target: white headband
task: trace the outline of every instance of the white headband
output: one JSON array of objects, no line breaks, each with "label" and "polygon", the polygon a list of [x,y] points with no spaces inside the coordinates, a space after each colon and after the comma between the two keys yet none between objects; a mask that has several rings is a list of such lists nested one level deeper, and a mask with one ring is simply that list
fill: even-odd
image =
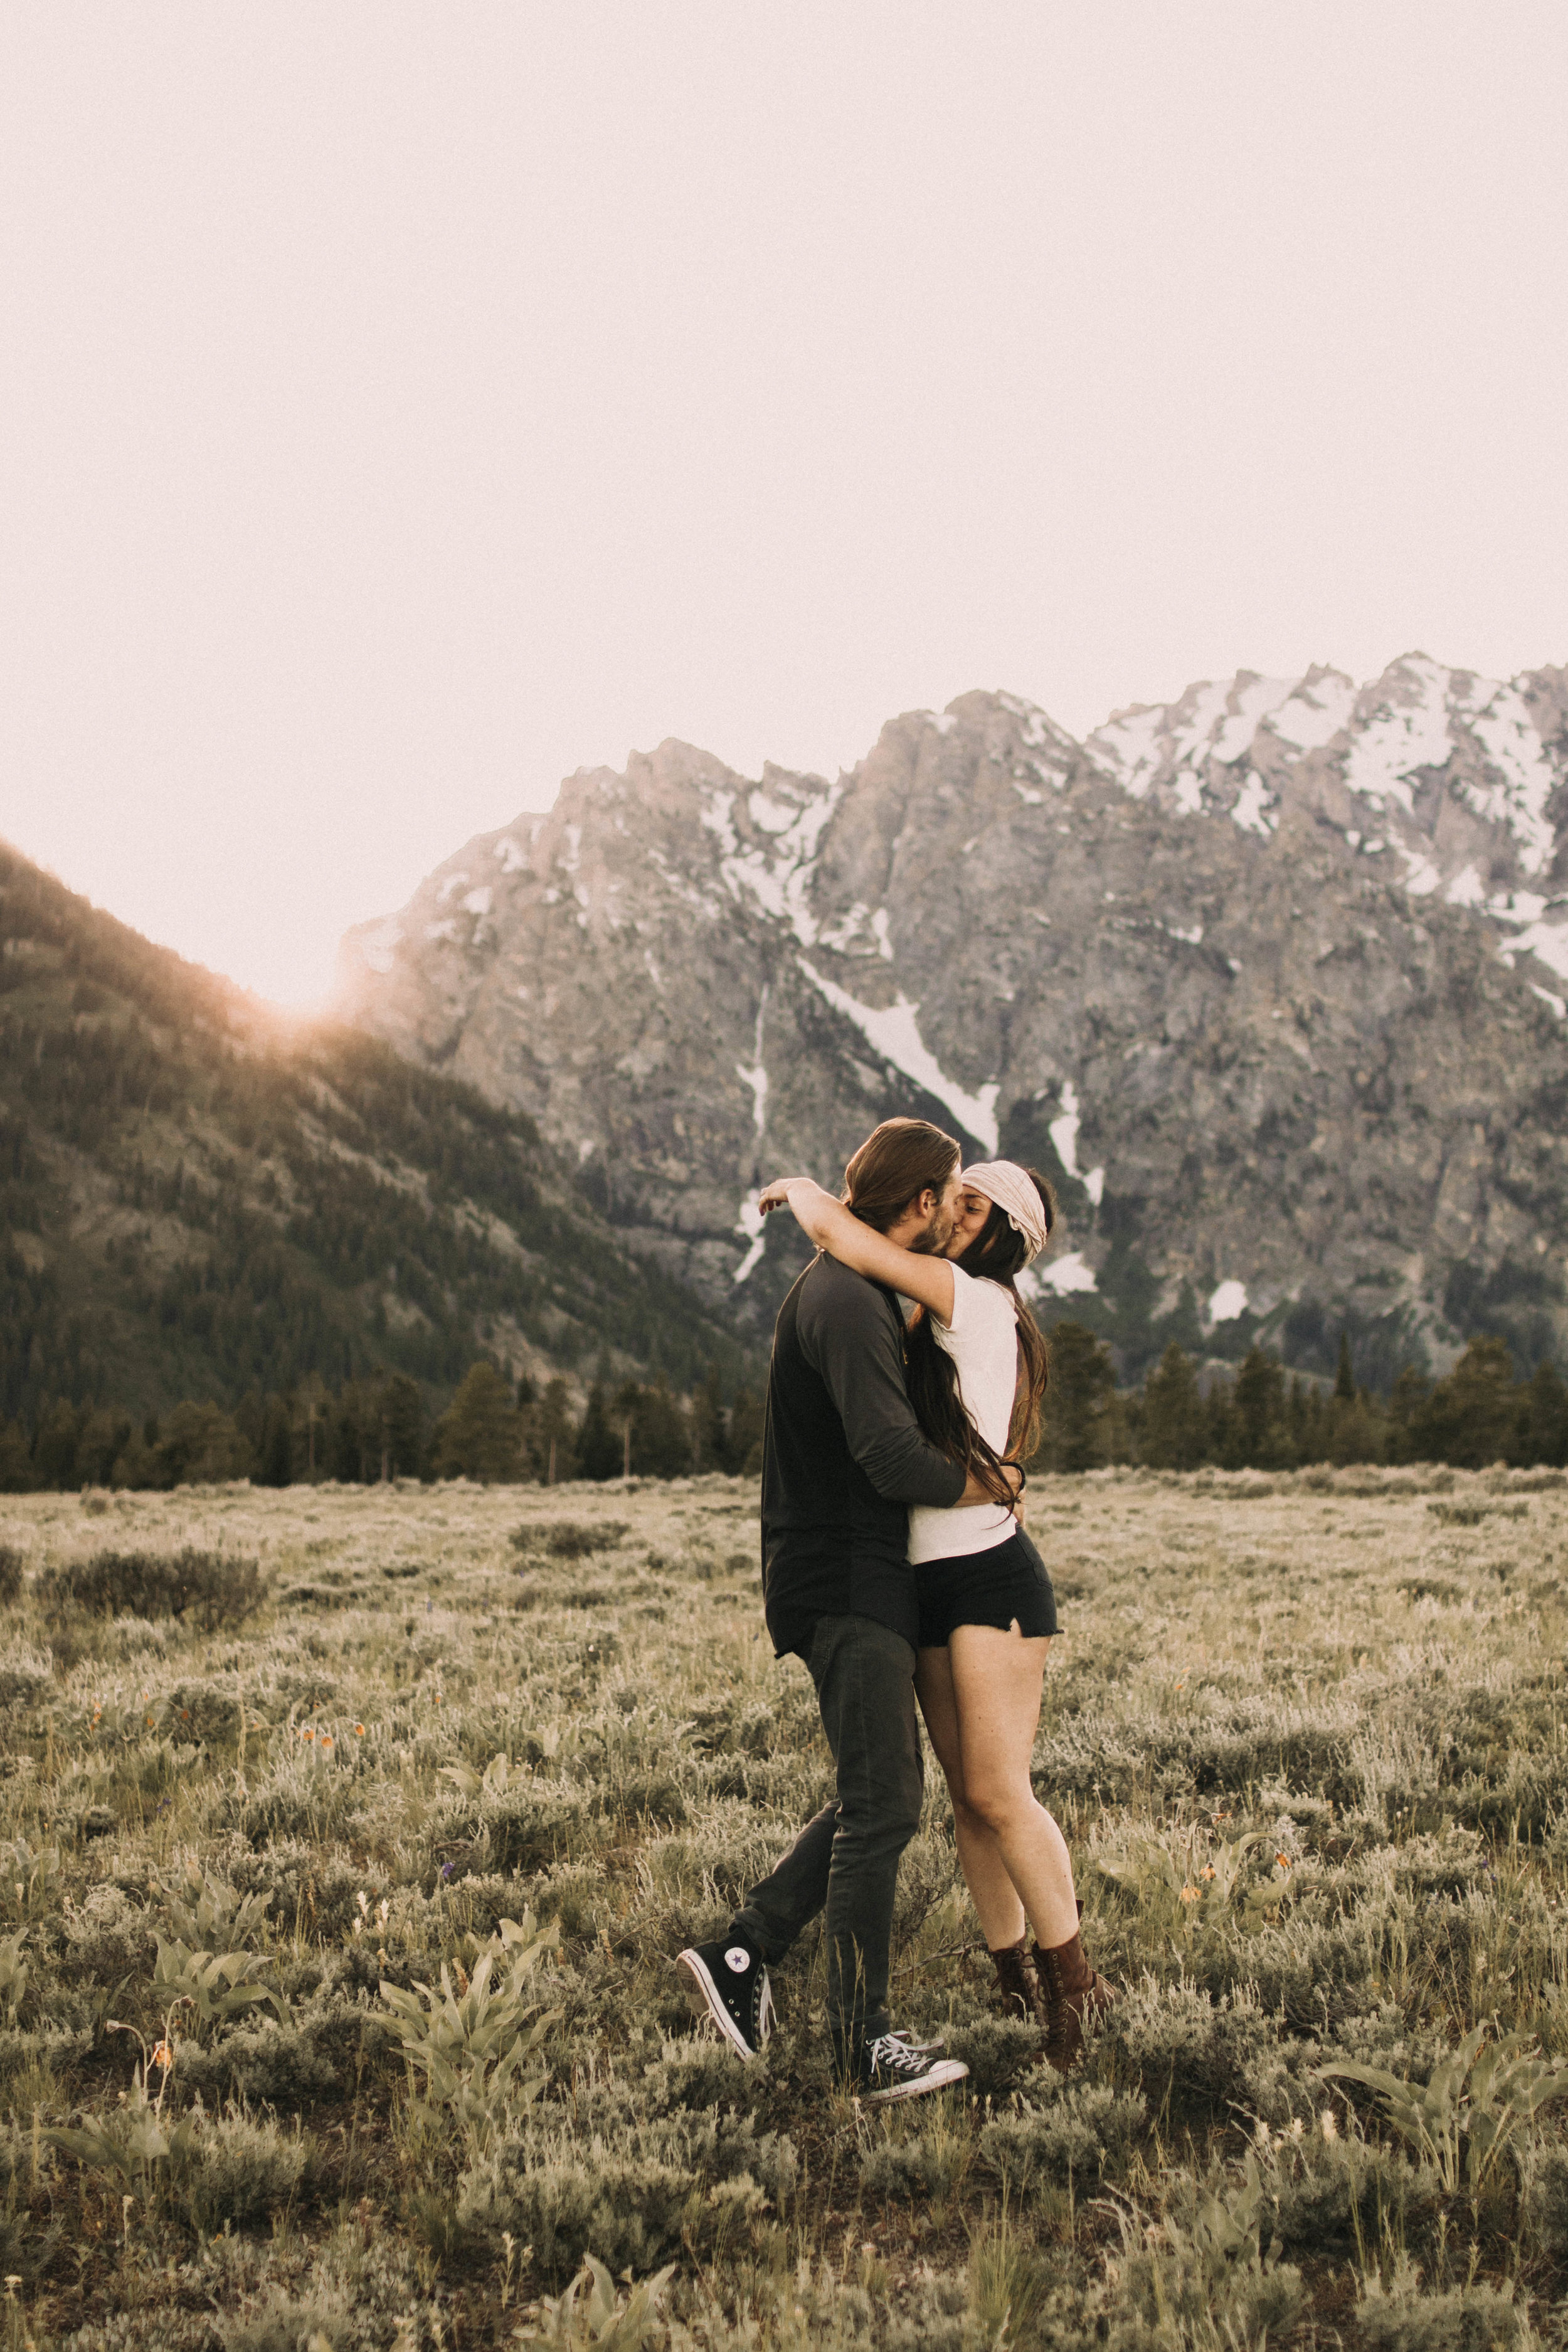
[{"label": "white headband", "polygon": [[961,1186],[981,1192],[1004,1211],[1012,1227],[1025,1240],[1029,1260],[1045,1248],[1049,1237],[1044,1203],[1033,1180],[1017,1164],[999,1160],[963,1170]]}]

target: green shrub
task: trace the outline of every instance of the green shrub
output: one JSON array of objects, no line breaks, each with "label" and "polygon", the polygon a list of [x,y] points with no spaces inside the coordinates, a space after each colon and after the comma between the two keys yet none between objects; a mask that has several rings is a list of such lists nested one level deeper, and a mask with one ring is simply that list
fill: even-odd
[{"label": "green shrub", "polygon": [[39,1580],[40,1597],[53,1614],[71,1607],[110,1617],[127,1614],[143,1618],[177,1617],[208,1633],[240,1624],[257,1611],[265,1594],[258,1559],[186,1547],[176,1553],[108,1550],[47,1570]]},{"label": "green shrub", "polygon": [[1361,2341],[1373,2352],[1515,2352],[1536,2343],[1524,2305],[1514,2303],[1512,2286],[1498,2289],[1481,2283],[1436,2294],[1422,2294],[1419,2274],[1407,2260],[1400,2264],[1386,2289],[1373,2274],[1356,2314]]},{"label": "green shrub", "polygon": [[258,2119],[243,2107],[233,2107],[221,2116],[196,2117],[188,2139],[182,2146],[174,2194],[192,2223],[205,2237],[218,2232],[227,2224],[237,2227],[273,2219],[286,2211],[299,2198],[313,2161],[313,2144],[297,2130],[289,2133],[272,2119]]},{"label": "green shrub", "polygon": [[999,2116],[983,2128],[980,2142],[980,2156],[1014,2187],[1024,2191],[1044,2185],[1066,2186],[1070,2179],[1081,2189],[1120,2171],[1146,2119],[1143,2098],[1121,2093],[1102,2084],[1066,2084],[1053,2076],[1058,2091],[1047,2103],[1018,2097],[1013,2112]]},{"label": "green shrub", "polygon": [[17,1548],[8,1545],[0,1545],[0,1605],[14,1605],[21,1597],[24,1580],[25,1554]]},{"label": "green shrub", "polygon": [[563,1518],[529,1522],[516,1529],[510,1539],[514,1549],[525,1554],[542,1552],[553,1559],[574,1560],[619,1546],[631,1531],[628,1523],[620,1520],[584,1521]]},{"label": "green shrub", "polygon": [[1164,2128],[1199,2130],[1228,2120],[1245,2100],[1248,2075],[1275,2040],[1268,2021],[1247,1997],[1237,1992],[1217,2001],[1186,1980],[1165,1986],[1147,1977],[1110,2010],[1100,2043],[1105,2068],[1139,2083],[1152,2117]]}]

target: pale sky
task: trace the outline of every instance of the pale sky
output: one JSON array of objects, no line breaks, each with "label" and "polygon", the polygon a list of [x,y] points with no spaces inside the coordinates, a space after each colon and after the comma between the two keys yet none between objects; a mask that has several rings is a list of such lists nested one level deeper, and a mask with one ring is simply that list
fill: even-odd
[{"label": "pale sky", "polygon": [[0,834],[150,935],[288,1002],[321,994],[343,927],[390,908],[464,838],[550,803],[561,774],[679,735],[754,773],[763,758],[832,774],[867,751],[886,718],[982,686],[1025,692],[1080,734],[1117,708],[1245,667],[1288,675],[1322,659],[1365,677],[1409,648],[1500,676],[1568,657],[1568,10],[1562,0],[1124,0],[935,6],[927,0],[424,5],[273,0],[259,7],[9,0],[0,39]]}]

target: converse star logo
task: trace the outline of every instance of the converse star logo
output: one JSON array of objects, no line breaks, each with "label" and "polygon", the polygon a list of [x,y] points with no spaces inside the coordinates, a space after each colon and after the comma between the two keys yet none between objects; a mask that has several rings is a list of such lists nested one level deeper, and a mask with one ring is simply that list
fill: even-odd
[{"label": "converse star logo", "polygon": [[724,1956],[727,1967],[734,1973],[744,1973],[752,1966],[752,1954],[744,1948],[733,1946],[727,1949]]}]

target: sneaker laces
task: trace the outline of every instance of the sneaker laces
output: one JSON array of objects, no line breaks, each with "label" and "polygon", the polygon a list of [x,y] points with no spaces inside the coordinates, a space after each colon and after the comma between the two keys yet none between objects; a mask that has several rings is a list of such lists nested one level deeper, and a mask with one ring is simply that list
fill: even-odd
[{"label": "sneaker laces", "polygon": [[868,2053],[868,2068],[874,2074],[879,2073],[895,2077],[909,2077],[928,2072],[931,2053],[915,2049],[899,2032],[890,2032],[874,2041]]}]

